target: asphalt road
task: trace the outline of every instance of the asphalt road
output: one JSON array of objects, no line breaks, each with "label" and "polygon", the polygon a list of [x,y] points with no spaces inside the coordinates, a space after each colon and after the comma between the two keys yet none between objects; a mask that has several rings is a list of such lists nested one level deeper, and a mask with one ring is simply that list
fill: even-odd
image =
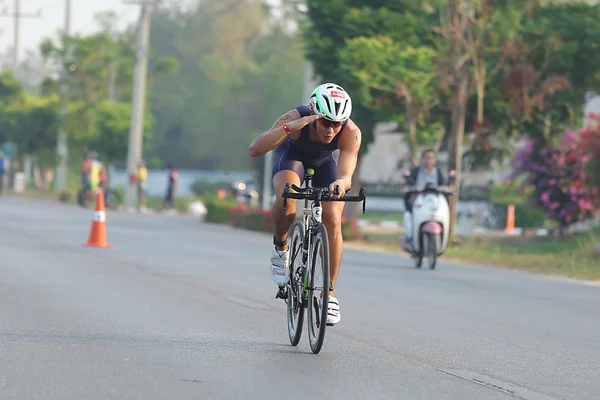
[{"label": "asphalt road", "polygon": [[73,206],[0,196],[0,399],[360,399],[528,399],[600,399],[600,286],[509,271],[441,263],[437,271],[414,270],[406,256],[346,249],[336,294],[341,303],[342,323],[327,330],[324,348],[318,356],[311,353],[305,332],[298,348],[289,346],[284,301],[275,299],[276,287],[269,278],[270,236],[202,223],[187,217],[107,213],[108,239],[114,249],[85,249],[91,223],[91,212]]}]

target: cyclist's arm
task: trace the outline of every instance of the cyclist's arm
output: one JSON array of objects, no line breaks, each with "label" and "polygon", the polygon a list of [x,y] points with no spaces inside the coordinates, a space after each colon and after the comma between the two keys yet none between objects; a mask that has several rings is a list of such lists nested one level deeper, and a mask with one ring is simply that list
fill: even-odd
[{"label": "cyclist's arm", "polygon": [[337,179],[343,181],[345,190],[351,187],[353,175],[357,165],[358,155],[362,140],[362,135],[360,130],[356,124],[351,120],[349,120],[345,128],[345,132],[341,136],[338,143],[339,155],[337,173]]},{"label": "cyclist's arm", "polygon": [[281,144],[288,136],[295,140],[299,137],[300,132],[292,132],[288,135],[282,127],[285,124],[300,118],[300,114],[296,109],[292,109],[278,118],[269,130],[256,137],[249,146],[249,152],[252,157],[259,157]]}]

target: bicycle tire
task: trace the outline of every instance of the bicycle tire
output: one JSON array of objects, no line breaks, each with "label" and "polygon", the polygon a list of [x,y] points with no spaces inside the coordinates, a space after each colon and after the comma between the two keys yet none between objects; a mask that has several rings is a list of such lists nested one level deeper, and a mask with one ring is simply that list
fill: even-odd
[{"label": "bicycle tire", "polygon": [[77,193],[77,204],[82,207],[85,208],[87,207],[85,196],[85,190],[82,188],[80,188]]},{"label": "bicycle tire", "polygon": [[[304,311],[303,300],[301,296],[302,288],[296,290],[294,282],[297,268],[301,265],[301,260],[302,254],[301,249],[297,251],[297,247],[302,245],[304,237],[304,224],[300,221],[296,221],[292,226],[289,232],[288,237],[289,253],[293,258],[290,263],[290,280],[287,286],[288,295],[286,301],[287,309],[288,331],[290,342],[292,346],[297,346],[301,338],[304,319]],[[301,276],[300,283],[304,282]],[[300,297],[296,296],[299,292]],[[295,307],[296,312],[293,311]]]},{"label": "bicycle tire", "polygon": [[[314,229],[314,233],[310,249],[311,255],[310,259],[309,274],[308,325],[308,333],[311,350],[314,354],[318,354],[322,348],[325,336],[329,296],[330,267],[329,258],[329,247],[327,230],[324,225],[320,223]],[[319,301],[314,298],[315,284],[315,272],[317,260],[321,261],[323,278],[321,308],[319,311],[318,307]],[[315,314],[315,304],[317,309]],[[315,317],[319,318],[315,322]],[[322,255],[320,250],[322,248]]]}]

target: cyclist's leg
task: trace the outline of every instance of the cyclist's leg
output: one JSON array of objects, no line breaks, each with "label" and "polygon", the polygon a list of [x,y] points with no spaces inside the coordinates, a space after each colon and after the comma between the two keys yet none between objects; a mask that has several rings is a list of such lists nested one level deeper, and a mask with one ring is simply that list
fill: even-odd
[{"label": "cyclist's leg", "polygon": [[[330,258],[330,288],[333,289],[336,283],[340,266],[343,248],[343,240],[341,223],[345,202],[323,202],[323,222],[327,230]],[[328,187],[337,178],[337,163],[332,159],[315,168],[314,185],[321,187]],[[329,299],[327,324],[337,324],[340,320],[339,303],[338,299],[334,296],[334,290],[329,290]]]},{"label": "cyclist's leg", "polygon": [[288,273],[289,255],[289,250],[287,244],[287,233],[295,219],[296,211],[296,201],[293,199],[288,199],[286,203],[286,210],[283,209],[283,201],[282,194],[287,183],[300,186],[305,172],[301,161],[288,159],[286,150],[278,149],[275,154],[272,171],[272,180],[275,192],[275,200],[271,209],[271,214],[273,226],[273,248],[271,260],[271,271],[274,282],[279,286],[287,284],[289,277]]}]

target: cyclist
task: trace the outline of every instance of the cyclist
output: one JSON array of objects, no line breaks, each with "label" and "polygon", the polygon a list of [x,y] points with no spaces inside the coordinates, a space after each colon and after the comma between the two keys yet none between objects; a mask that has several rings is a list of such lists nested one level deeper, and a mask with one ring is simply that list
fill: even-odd
[{"label": "cyclist", "polygon": [[[288,198],[287,209],[283,210],[282,194],[286,183],[300,185],[303,181],[305,168],[312,168],[315,172],[313,179],[314,186],[329,188],[333,198],[340,197],[333,192],[338,186],[340,195],[350,188],[352,177],[355,171],[362,138],[360,129],[350,118],[352,110],[352,102],[348,93],[339,85],[332,83],[325,83],[315,88],[310,97],[308,105],[301,105],[282,115],[269,130],[256,137],[248,147],[251,157],[261,156],[275,148],[272,170],[272,181],[275,189],[276,199],[271,210],[274,232],[271,265],[272,278],[279,287],[285,286],[289,280],[289,251],[286,240],[288,231],[295,218],[296,212],[296,201]],[[342,252],[342,239],[341,222],[344,202],[323,202],[323,221],[328,233],[330,252],[330,285],[327,323],[333,325],[340,321],[339,303],[333,291],[337,279]]]},{"label": "cyclist", "polygon": [[98,188],[103,186],[106,180],[107,176],[105,167],[101,161],[100,156],[95,152],[91,152],[89,167],[87,171],[87,184],[89,196],[89,201],[94,201],[94,197]]}]

